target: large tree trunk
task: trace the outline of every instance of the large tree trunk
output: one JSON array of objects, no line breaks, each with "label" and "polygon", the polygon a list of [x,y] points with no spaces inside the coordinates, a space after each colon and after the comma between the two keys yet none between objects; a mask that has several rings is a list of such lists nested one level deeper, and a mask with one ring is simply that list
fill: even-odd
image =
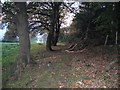
[{"label": "large tree trunk", "polygon": [[53,51],[51,45],[52,47],[52,37],[53,35],[51,31],[49,31],[46,44],[46,50],[49,51]]},{"label": "large tree trunk", "polygon": [[26,6],[26,2],[17,2],[15,3],[17,8],[19,9],[17,14],[16,15],[17,22],[16,22],[18,33],[19,38],[19,42],[20,46],[19,51],[18,64],[23,66],[24,63],[25,65],[25,66],[30,63],[30,41],[29,36],[28,21],[27,10]]},{"label": "large tree trunk", "polygon": [[60,22],[59,18],[60,20],[60,14],[59,10],[60,8],[61,2],[56,2],[55,5],[56,9],[55,7],[55,25],[54,30],[55,28],[54,33],[53,42],[53,46],[56,46],[58,41],[60,29],[60,24],[61,26]]},{"label": "large tree trunk", "polygon": [[48,34],[46,45],[46,50],[49,51],[53,51],[51,45],[52,47],[52,43],[54,34],[55,20],[55,7],[53,2],[52,5],[52,12],[50,20],[51,18],[51,27]]},{"label": "large tree trunk", "polygon": [[53,46],[57,46],[57,44],[59,36],[60,28],[60,24],[58,22],[56,26],[56,32],[55,30],[54,37]]}]

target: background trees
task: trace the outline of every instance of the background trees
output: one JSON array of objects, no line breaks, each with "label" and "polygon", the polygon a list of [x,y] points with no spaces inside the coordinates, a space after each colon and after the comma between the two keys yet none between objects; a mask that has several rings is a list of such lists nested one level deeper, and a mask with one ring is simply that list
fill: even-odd
[{"label": "background trees", "polygon": [[76,19],[77,23],[76,24],[79,35],[77,36],[81,37],[85,37],[85,33],[88,32],[88,38],[97,39],[99,39],[102,44],[103,44],[107,35],[109,35],[108,43],[111,44],[115,43],[115,39],[116,35],[115,34],[117,30],[118,32],[118,21],[119,23],[118,16],[119,16],[118,11],[119,13],[118,8],[118,3],[96,3],[90,2],[92,3],[83,3],[78,7],[80,7],[79,11],[80,12],[76,14]]}]

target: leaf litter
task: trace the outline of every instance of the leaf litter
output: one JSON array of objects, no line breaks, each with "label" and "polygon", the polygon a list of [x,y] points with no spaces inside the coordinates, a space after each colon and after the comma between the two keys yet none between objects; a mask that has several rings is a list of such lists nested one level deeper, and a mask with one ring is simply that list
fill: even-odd
[{"label": "leaf litter", "polygon": [[[73,52],[71,53],[62,51],[60,52],[54,52],[50,53],[44,52],[42,53],[47,56],[41,59],[36,59],[38,64],[33,67],[34,69],[32,70],[29,68],[26,69],[26,71],[30,70],[29,74],[31,79],[26,83],[26,87],[31,87],[38,88],[42,87],[47,88],[45,87],[58,88],[109,88],[118,88],[118,63],[113,63],[115,64],[111,66],[114,68],[109,68],[109,70],[106,69],[106,67],[108,67],[113,60],[113,55],[115,55],[112,51],[112,53],[105,52],[103,47],[95,47],[94,50],[88,49],[87,49],[83,52]],[[99,50],[98,51],[96,55],[95,49]],[[103,56],[103,52],[104,50],[104,54]]]}]

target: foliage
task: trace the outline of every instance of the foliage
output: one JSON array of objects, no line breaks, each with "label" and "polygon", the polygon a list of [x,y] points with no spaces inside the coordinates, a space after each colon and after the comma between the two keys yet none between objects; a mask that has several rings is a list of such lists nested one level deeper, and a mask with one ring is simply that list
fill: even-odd
[{"label": "foliage", "polygon": [[[105,39],[106,35],[109,35],[109,44],[110,42],[115,43],[115,36],[116,38],[115,34],[117,30],[119,32],[118,28],[118,24],[119,20],[118,21],[119,16],[119,12],[118,9],[119,11],[118,7],[119,9],[118,3],[110,2],[112,3],[102,3],[104,2],[98,3],[100,2],[95,3],[91,2],[92,3],[81,3],[79,11],[80,12],[76,14],[76,19],[74,19],[78,22],[76,24],[78,32],[80,37],[84,36],[84,34],[88,29],[89,27],[89,32],[92,32],[90,33],[92,34],[88,33],[88,36],[89,38],[93,36],[94,34],[93,32],[95,31],[99,33],[101,36],[99,38],[105,37],[102,39]],[[98,37],[93,37],[96,38]]]},{"label": "foliage", "polygon": [[17,35],[18,37],[17,32],[13,25],[9,25],[8,28],[9,29],[6,33],[5,32],[4,39],[9,41],[12,40],[16,39]]}]

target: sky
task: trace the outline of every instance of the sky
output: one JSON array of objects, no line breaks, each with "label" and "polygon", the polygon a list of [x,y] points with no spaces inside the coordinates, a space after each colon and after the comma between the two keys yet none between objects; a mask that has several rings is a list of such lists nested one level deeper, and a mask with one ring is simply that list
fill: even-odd
[{"label": "sky", "polygon": [[61,28],[70,26],[72,22],[74,16],[75,15],[71,13],[67,13],[67,14],[64,19],[66,19],[63,21],[65,22],[61,24]]},{"label": "sky", "polygon": [[6,31],[7,30],[4,30],[0,29],[0,42],[2,40]]},{"label": "sky", "polygon": [[0,16],[0,42],[2,40],[7,29],[6,30],[6,26],[3,30],[2,27],[2,23],[1,25],[3,16],[1,14]]}]

